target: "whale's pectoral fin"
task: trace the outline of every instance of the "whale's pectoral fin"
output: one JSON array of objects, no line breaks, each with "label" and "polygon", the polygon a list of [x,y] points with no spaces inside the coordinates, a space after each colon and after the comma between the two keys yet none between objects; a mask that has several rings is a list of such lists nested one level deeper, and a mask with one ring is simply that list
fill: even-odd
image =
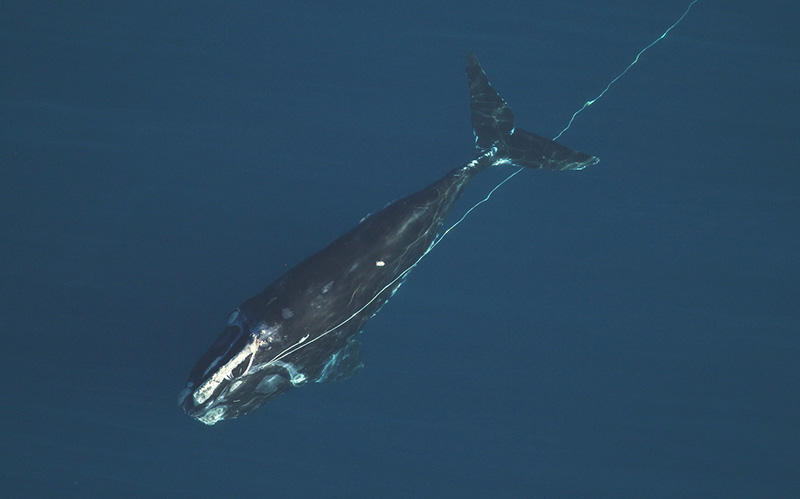
[{"label": "whale's pectoral fin", "polygon": [[518,166],[559,170],[580,170],[599,161],[597,157],[567,148],[553,141],[526,131],[515,126],[513,113],[508,105],[493,88],[475,55],[469,54],[466,69],[470,92],[471,118],[477,146],[482,152],[496,146],[495,164],[504,163],[511,163]]},{"label": "whale's pectoral fin", "polygon": [[334,352],[327,360],[317,381],[318,382],[343,380],[352,377],[363,367],[360,343],[355,338],[351,337],[347,341],[344,346]]}]

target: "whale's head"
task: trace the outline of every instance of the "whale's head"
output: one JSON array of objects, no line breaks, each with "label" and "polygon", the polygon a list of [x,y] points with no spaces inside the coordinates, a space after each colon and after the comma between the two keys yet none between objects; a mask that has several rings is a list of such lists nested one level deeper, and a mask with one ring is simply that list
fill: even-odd
[{"label": "whale's head", "polygon": [[269,327],[258,324],[251,324],[239,310],[230,315],[227,326],[222,333],[195,365],[190,374],[186,385],[179,395],[179,404],[188,415],[208,425],[248,414],[268,401],[303,381],[303,376],[295,371],[291,365],[274,359],[279,349],[280,326]]}]

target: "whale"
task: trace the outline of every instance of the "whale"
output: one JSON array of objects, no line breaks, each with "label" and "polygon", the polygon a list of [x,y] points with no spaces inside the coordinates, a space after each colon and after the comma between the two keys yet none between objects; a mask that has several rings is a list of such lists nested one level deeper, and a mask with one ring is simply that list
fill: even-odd
[{"label": "whale", "polygon": [[400,287],[409,273],[435,245],[448,214],[473,178],[487,168],[505,165],[536,169],[581,170],[600,161],[595,156],[575,150],[517,127],[511,109],[491,85],[477,58],[471,54],[467,56],[466,72],[476,155],[472,160],[453,169],[421,190],[394,201],[360,221],[356,226],[301,262],[230,313],[224,330],[194,365],[179,396],[179,405],[186,414],[207,425],[246,415],[287,391],[314,382],[324,382],[348,379],[363,367],[359,336],[368,320],[375,315]]}]

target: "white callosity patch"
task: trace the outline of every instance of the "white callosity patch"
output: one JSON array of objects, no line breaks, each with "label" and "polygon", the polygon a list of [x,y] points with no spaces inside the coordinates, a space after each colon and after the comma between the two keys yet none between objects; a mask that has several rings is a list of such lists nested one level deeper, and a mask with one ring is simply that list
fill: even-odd
[{"label": "white callosity patch", "polygon": [[[281,329],[280,325],[270,325],[260,324],[253,328],[253,333],[259,346],[269,345],[281,342],[280,329]],[[291,317],[293,315],[289,309],[284,309],[284,317],[287,310]]]},{"label": "white callosity patch", "polygon": [[234,392],[240,388],[244,382],[240,379],[238,379],[231,383],[231,384],[228,389],[228,394],[230,394]]},{"label": "white callosity patch", "polygon": [[219,406],[215,407],[204,414],[200,419],[198,420],[207,425],[212,425],[221,420],[224,419],[224,415],[226,408],[225,406]]},{"label": "white callosity patch", "polygon": [[[254,367],[253,363],[256,353],[260,347],[281,342],[279,325],[270,326],[262,324],[255,328],[248,342],[242,350],[221,367],[193,393],[193,398],[196,405],[200,405],[207,401],[224,381],[234,379],[233,371],[247,360],[247,367],[237,380],[232,383],[228,391],[229,393],[241,387],[242,383],[241,378],[265,368],[273,363],[269,362]],[[305,377],[290,365],[292,369],[287,369],[292,377],[293,384],[296,377],[301,385]],[[282,368],[285,363],[280,362]]]},{"label": "white callosity patch", "polygon": [[224,380],[233,378],[233,370],[238,366],[243,363],[248,356],[253,356],[258,349],[258,338],[252,337],[242,350],[238,353],[207,380],[194,392],[193,398],[196,405],[200,405],[207,401],[214,392]]},{"label": "white callosity patch", "polygon": [[289,319],[293,317],[294,315],[294,313],[288,308],[283,308],[281,312],[283,319]]}]

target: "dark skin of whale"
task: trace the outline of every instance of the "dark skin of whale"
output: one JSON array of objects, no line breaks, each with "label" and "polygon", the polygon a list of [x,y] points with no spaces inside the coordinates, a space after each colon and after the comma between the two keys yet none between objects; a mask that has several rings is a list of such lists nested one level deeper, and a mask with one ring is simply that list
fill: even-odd
[{"label": "dark skin of whale", "polygon": [[188,415],[208,425],[247,414],[286,391],[310,382],[346,379],[361,369],[361,351],[356,336],[400,286],[408,273],[432,247],[447,216],[469,182],[483,169],[500,164],[560,170],[579,170],[598,161],[594,156],[579,152],[515,127],[513,114],[489,83],[476,58],[470,54],[467,64],[472,122],[479,154],[474,160],[453,170],[423,189],[391,203],[381,210],[364,218],[358,225],[297,265],[258,294],[247,300],[230,316],[227,326],[219,338],[197,362],[178,401]]}]

